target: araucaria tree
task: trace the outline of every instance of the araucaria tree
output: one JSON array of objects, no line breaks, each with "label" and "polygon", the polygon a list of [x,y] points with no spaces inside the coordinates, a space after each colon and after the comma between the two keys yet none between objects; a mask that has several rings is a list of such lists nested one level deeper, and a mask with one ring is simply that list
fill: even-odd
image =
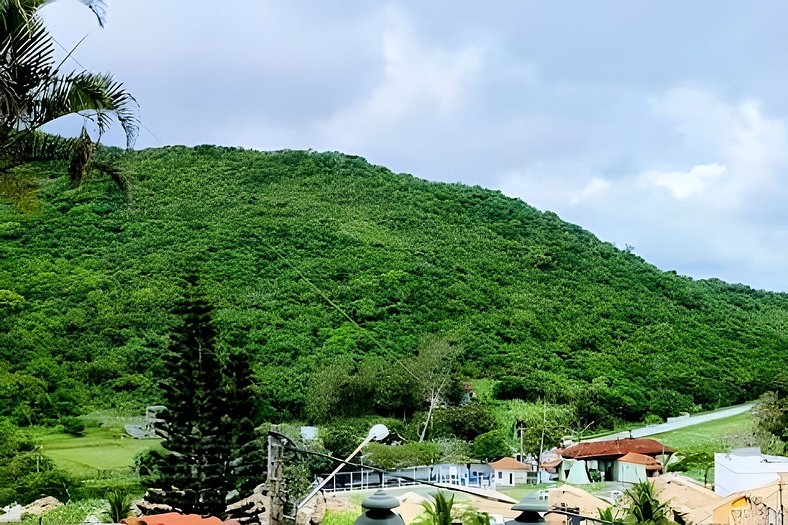
[{"label": "araucaria tree", "polygon": [[166,378],[163,387],[163,403],[166,407],[160,417],[163,421],[157,425],[157,432],[164,438],[163,445],[166,452],[159,467],[159,476],[151,482],[149,500],[168,504],[185,513],[194,513],[204,516],[223,516],[231,494],[247,495],[249,489],[264,479],[264,457],[254,435],[250,372],[247,359],[230,360],[223,366],[216,348],[216,330],[212,321],[212,310],[193,279],[189,279],[189,285],[184,298],[174,311],[182,320],[182,325],[175,330],[170,347],[164,358]]},{"label": "araucaria tree", "polygon": [[[11,168],[35,160],[70,160],[69,173],[72,185],[79,184],[92,163],[97,141],[115,119],[125,130],[128,148],[132,146],[138,131],[138,107],[134,98],[109,74],[99,74],[83,71],[63,73],[54,58],[54,42],[37,13],[39,8],[52,0],[0,0],[0,177],[6,176]],[[97,136],[92,138],[85,126],[79,138],[64,138],[39,131],[40,127],[60,117],[77,113],[94,124]],[[97,14],[99,23],[103,25],[103,0],[81,0]],[[110,173],[118,184],[123,183],[117,170],[99,163],[98,167]]]}]

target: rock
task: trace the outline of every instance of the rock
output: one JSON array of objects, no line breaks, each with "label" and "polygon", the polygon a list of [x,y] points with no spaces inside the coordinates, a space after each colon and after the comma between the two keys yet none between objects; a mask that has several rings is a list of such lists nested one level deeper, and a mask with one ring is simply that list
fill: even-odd
[{"label": "rock", "polygon": [[298,512],[296,518],[296,525],[319,525],[324,519],[326,511],[326,498],[323,492],[319,492],[306,503]]},{"label": "rock", "polygon": [[133,501],[130,505],[131,514],[137,516],[152,514],[159,514],[173,511],[173,507],[165,504],[158,504],[149,502],[143,499]]},{"label": "rock", "polygon": [[0,524],[17,523],[21,522],[23,510],[23,506],[16,504],[12,506],[3,507],[2,511],[4,512],[0,516]]},{"label": "rock", "polygon": [[238,522],[242,524],[262,523],[266,524],[270,521],[268,515],[270,508],[270,498],[265,490],[258,486],[250,496],[227,506],[227,514],[232,517]]},{"label": "rock", "polygon": [[22,514],[23,516],[28,514],[36,516],[40,516],[56,508],[63,506],[63,503],[53,497],[49,496],[35,501],[24,507]]}]

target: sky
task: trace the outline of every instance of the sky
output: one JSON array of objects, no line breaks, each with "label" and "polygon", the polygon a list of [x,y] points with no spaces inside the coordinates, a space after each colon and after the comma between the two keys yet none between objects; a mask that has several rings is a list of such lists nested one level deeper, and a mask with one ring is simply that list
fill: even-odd
[{"label": "sky", "polygon": [[[788,2],[767,1],[756,3],[718,0],[608,1],[371,1],[233,0],[229,2],[140,0],[108,0],[106,27],[100,29],[92,12],[75,0],[58,0],[41,10],[54,37],[73,57],[89,71],[111,71],[139,101],[144,128],[135,147],[212,144],[270,150],[289,148],[340,151],[428,180],[459,182],[499,190],[587,229],[601,239],[625,247],[661,269],[697,278],[715,277],[759,289],[788,291],[788,65]],[[77,134],[82,121],[66,118],[49,127],[56,132]],[[124,145],[119,126],[103,142]],[[81,68],[69,59],[65,68]]]}]

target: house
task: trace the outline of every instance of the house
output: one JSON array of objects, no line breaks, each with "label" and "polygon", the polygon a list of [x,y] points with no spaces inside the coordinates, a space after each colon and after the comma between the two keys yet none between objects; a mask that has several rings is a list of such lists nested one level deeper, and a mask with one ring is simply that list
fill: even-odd
[{"label": "house", "polygon": [[715,465],[715,492],[723,497],[733,493],[759,487],[779,479],[781,473],[788,473],[788,457],[764,455],[758,448],[733,449],[730,453],[715,453],[714,457]]},{"label": "house", "polygon": [[[418,481],[427,481],[467,487],[491,488],[494,482],[492,477],[493,471],[488,465],[480,463],[452,464],[447,463],[410,467],[393,471],[385,475],[385,484],[392,486],[403,485],[401,476]],[[379,478],[378,474],[372,473],[372,482]],[[351,480],[353,472],[337,474],[338,479],[341,475],[351,475]],[[368,474],[366,484],[370,486],[370,479]],[[356,472],[359,481],[363,478]],[[337,482],[338,486],[343,480]]]},{"label": "house", "polygon": [[647,438],[631,438],[605,441],[583,442],[571,446],[560,452],[561,462],[557,468],[559,480],[577,484],[586,484],[596,481],[638,482],[654,476],[663,471],[663,461],[673,453],[673,449],[653,439]]},{"label": "house", "polygon": [[785,503],[788,498],[788,473],[782,473],[773,481],[763,486],[732,493],[721,499],[703,507],[697,508],[687,513],[682,516],[685,522],[700,525],[722,524],[729,525],[756,525],[782,523],[780,514],[785,510]]},{"label": "house", "polygon": [[493,470],[493,478],[496,486],[513,486],[516,484],[523,484],[529,482],[528,472],[534,471],[533,466],[521,462],[512,457],[505,457],[499,460],[488,464]]}]

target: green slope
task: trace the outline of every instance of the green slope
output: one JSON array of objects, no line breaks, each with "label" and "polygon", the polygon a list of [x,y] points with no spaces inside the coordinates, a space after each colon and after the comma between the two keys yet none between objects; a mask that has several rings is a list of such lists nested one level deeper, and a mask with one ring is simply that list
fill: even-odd
[{"label": "green slope", "polygon": [[[99,181],[77,190],[68,190],[62,165],[36,165],[33,170],[40,186],[38,209],[25,193],[23,214],[9,200],[0,205],[0,411],[22,420],[38,412],[53,417],[77,405],[136,404],[153,399],[157,357],[175,321],[167,312],[180,291],[179,276],[195,268],[217,310],[223,345],[246,348],[258,357],[260,394],[282,418],[300,414],[307,374],[335,356],[403,355],[410,352],[424,333],[440,333],[466,347],[463,373],[469,377],[530,376],[535,369],[560,386],[562,380],[593,381],[634,392],[675,391],[708,408],[742,401],[760,393],[777,368],[788,366],[788,295],[758,291],[716,280],[696,281],[659,269],[547,211],[543,213],[516,199],[478,187],[431,183],[336,153],[288,152],[268,153],[202,146],[195,148],[173,147],[129,153],[120,162],[134,180],[133,198],[126,202],[108,182]],[[361,326],[352,323],[327,301],[327,297]]]}]

